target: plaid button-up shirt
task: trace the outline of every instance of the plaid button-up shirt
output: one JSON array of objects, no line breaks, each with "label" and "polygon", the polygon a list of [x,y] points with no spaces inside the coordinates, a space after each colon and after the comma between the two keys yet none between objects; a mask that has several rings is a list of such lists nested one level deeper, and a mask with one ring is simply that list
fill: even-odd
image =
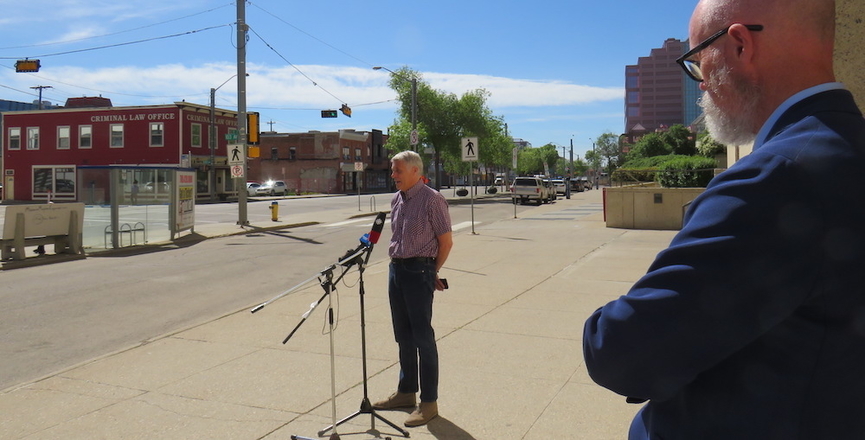
[{"label": "plaid button-up shirt", "polygon": [[391,223],[392,235],[389,247],[389,256],[393,258],[436,257],[438,252],[438,242],[437,237],[451,231],[451,221],[448,211],[448,203],[442,194],[424,184],[423,180],[419,180],[415,185],[406,192],[400,191],[394,194],[391,203]]}]

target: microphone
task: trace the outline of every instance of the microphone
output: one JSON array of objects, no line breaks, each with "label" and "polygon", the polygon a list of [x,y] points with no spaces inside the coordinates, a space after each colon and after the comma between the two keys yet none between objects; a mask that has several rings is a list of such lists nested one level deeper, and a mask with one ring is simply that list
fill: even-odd
[{"label": "microphone", "polygon": [[359,256],[358,254],[362,249],[370,247],[378,242],[385,223],[386,216],[386,212],[379,212],[374,222],[371,231],[365,234],[359,238],[360,243],[357,248],[348,251],[338,260],[338,264],[345,266],[351,265],[354,261],[355,257]]},{"label": "microphone", "polygon": [[379,239],[385,223],[386,216],[386,212],[379,212],[374,222],[371,230],[369,234],[369,240],[371,244],[376,244]]}]

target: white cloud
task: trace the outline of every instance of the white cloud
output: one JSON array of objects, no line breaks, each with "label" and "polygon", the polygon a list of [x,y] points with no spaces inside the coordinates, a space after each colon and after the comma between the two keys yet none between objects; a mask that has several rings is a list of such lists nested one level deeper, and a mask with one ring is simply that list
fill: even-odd
[{"label": "white cloud", "polygon": [[[235,65],[227,63],[190,67],[179,64],[169,64],[146,68],[128,66],[88,69],[77,67],[52,66],[51,73],[39,73],[40,80],[72,96],[100,94],[131,105],[168,102],[178,100],[206,103],[211,87],[218,87],[236,73]],[[373,70],[353,67],[310,65],[297,66],[303,75],[291,66],[275,67],[251,64],[248,69],[247,88],[247,102],[251,105],[294,108],[321,108],[337,106],[343,102],[353,105],[376,103],[395,99],[395,92],[388,87],[389,76]],[[434,88],[459,95],[482,87],[491,93],[488,102],[491,108],[569,106],[621,100],[624,93],[622,88],[606,88],[574,84],[556,80],[545,81],[478,75],[439,73],[423,73],[423,79]],[[236,102],[236,87],[233,79],[219,89],[219,103]],[[27,89],[32,79],[10,77],[8,82],[18,82],[18,88]]]},{"label": "white cloud", "polygon": [[487,102],[493,107],[529,107],[575,105],[602,101],[619,100],[624,97],[624,88],[604,88],[568,83],[556,80],[544,81],[509,78],[480,75],[425,73],[424,77],[433,87],[458,94],[474,89],[483,88],[492,93]]}]

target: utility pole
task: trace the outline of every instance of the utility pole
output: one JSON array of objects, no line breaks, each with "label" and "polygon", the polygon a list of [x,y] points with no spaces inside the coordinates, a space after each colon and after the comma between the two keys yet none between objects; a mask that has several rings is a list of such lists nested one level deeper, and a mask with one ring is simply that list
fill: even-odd
[{"label": "utility pole", "polygon": [[54,88],[51,86],[46,86],[41,85],[37,86],[29,87],[32,89],[38,89],[38,108],[39,110],[43,110],[42,90],[48,88]]},{"label": "utility pole", "polygon": [[247,156],[246,152],[248,135],[247,127],[246,90],[246,48],[248,27],[245,21],[245,0],[238,0],[237,5],[237,61],[238,113],[237,117],[238,133],[238,142],[244,150],[243,173],[244,178],[235,178],[235,187],[238,192],[238,225],[244,226],[249,224],[247,213],[247,192],[245,182],[247,170]]},{"label": "utility pole", "polygon": [[217,132],[215,118],[215,100],[216,88],[210,88],[210,117],[209,140],[210,157],[208,183],[210,200],[213,201],[216,199],[215,186],[216,179],[215,174],[215,158],[216,140]]}]

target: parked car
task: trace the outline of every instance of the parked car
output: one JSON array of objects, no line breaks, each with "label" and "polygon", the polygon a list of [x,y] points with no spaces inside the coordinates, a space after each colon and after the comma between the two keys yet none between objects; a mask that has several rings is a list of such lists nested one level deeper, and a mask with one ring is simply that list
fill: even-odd
[{"label": "parked car", "polygon": [[511,185],[511,193],[513,202],[523,204],[529,201],[534,201],[539,205],[543,203],[547,203],[551,200],[550,191],[551,186],[548,187],[541,178],[535,177],[517,177]]},{"label": "parked car", "polygon": [[590,190],[593,188],[591,180],[590,180],[586,177],[584,176],[580,178],[582,183],[585,190]]},{"label": "parked car", "polygon": [[258,194],[256,192],[257,188],[258,188],[262,186],[260,183],[256,182],[247,182],[246,189],[247,187],[247,195],[250,196],[254,196]]},{"label": "parked car", "polygon": [[580,177],[572,177],[569,182],[572,194],[574,192],[583,192],[585,189],[583,185],[583,183],[580,179]]},{"label": "parked car", "polygon": [[542,180],[548,196],[545,202],[546,203],[557,200],[557,192],[556,188],[551,179],[547,178],[542,178]]},{"label": "parked car", "polygon": [[268,195],[272,196],[279,195],[286,195],[288,191],[287,186],[284,181],[269,181],[255,189],[257,195]]},{"label": "parked car", "polygon": [[169,184],[166,182],[153,182],[151,181],[144,184],[143,192],[154,193],[168,193],[169,189]]},{"label": "parked car", "polygon": [[557,194],[565,194],[566,192],[566,188],[565,183],[563,179],[553,179],[552,182],[554,187]]}]

